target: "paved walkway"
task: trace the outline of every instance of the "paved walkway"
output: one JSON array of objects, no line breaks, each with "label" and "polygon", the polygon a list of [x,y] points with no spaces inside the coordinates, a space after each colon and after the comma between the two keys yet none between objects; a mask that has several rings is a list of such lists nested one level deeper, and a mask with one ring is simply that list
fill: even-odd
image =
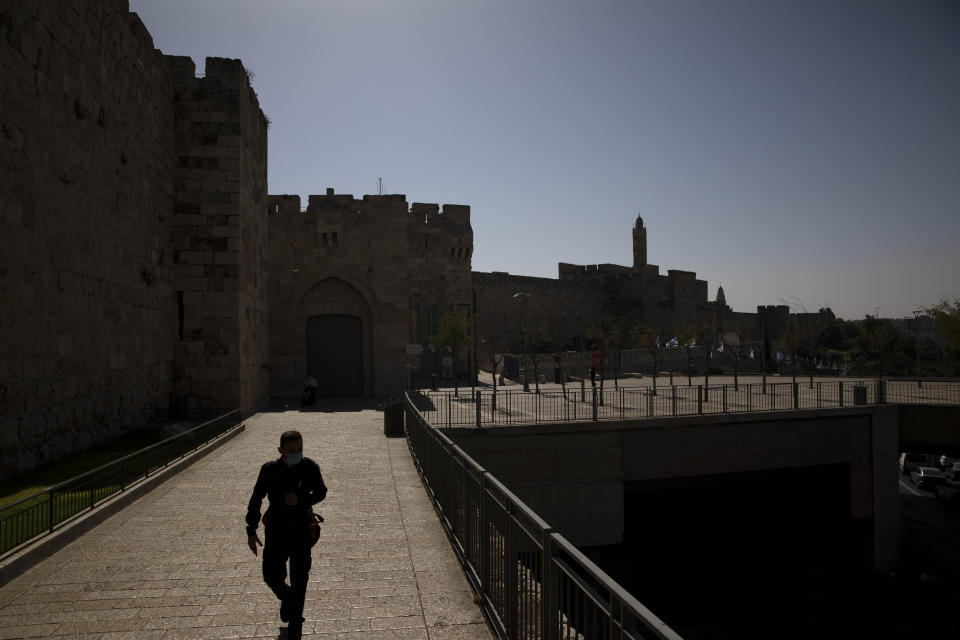
[{"label": "paved walkway", "polygon": [[247,421],[245,432],[0,589],[0,639],[35,637],[118,639],[284,638],[277,601],[261,580],[260,562],[247,549],[243,518],[259,465],[276,455],[280,432],[296,428],[304,434],[304,453],[319,462],[330,492],[317,510],[327,519],[314,553],[305,611],[304,636],[341,639],[458,640],[492,638],[412,463],[405,439],[384,438],[382,413],[369,409],[331,413],[290,411],[258,414]]}]

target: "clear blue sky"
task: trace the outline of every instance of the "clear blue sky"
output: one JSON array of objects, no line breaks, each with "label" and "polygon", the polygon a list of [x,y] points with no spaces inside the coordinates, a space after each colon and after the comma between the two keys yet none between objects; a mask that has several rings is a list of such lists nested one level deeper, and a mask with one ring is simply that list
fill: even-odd
[{"label": "clear blue sky", "polygon": [[406,193],[408,201],[469,204],[475,236],[474,270],[557,277],[557,262],[632,264],[631,228],[638,213],[647,224],[649,262],[666,269],[695,270],[714,296],[719,283],[736,311],[798,299],[809,311],[828,304],[841,317],[906,316],[919,306],[960,294],[960,3],[952,1],[713,1],[419,0],[130,0],[162,51],[195,58],[201,70],[205,56],[240,58],[255,74],[254,85],[272,125],[269,132],[269,192],[304,196],[332,187],[339,193],[374,194],[381,176],[387,193]]}]

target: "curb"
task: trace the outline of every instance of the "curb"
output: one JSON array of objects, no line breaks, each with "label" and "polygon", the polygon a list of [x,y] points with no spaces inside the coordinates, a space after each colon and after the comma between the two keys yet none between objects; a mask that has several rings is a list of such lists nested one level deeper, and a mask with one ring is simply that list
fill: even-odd
[{"label": "curb", "polygon": [[172,463],[162,470],[108,499],[85,514],[77,517],[48,534],[36,539],[18,551],[0,561],[0,588],[25,572],[120,511],[125,507],[215,450],[245,430],[245,425],[242,421],[239,425],[224,433],[192,453]]}]

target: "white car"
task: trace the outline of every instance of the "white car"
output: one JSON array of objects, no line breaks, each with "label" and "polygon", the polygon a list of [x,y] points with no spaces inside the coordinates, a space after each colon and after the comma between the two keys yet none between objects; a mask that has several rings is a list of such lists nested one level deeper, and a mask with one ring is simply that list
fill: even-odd
[{"label": "white car", "polygon": [[911,481],[919,488],[924,489],[933,489],[938,485],[942,484],[945,480],[944,474],[938,468],[927,466],[921,466],[912,470],[910,474]]}]

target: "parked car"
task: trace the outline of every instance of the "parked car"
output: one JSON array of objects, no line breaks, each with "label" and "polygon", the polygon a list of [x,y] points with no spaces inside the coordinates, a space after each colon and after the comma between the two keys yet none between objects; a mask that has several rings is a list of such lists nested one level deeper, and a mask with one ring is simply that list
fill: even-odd
[{"label": "parked car", "polygon": [[914,469],[919,467],[928,465],[929,462],[927,454],[910,453],[901,453],[899,460],[899,469],[902,474],[907,475]]},{"label": "parked car", "polygon": [[951,508],[960,508],[960,482],[956,481],[947,481],[935,487],[935,494],[938,501]]},{"label": "parked car", "polygon": [[929,466],[921,466],[914,469],[909,473],[912,481],[918,488],[925,489],[931,489],[945,481],[945,476],[940,470]]},{"label": "parked car", "polygon": [[960,461],[954,461],[950,467],[945,470],[945,475],[948,480],[955,481],[960,481]]},{"label": "parked car", "polygon": [[946,455],[940,455],[938,461],[938,465],[941,470],[946,470],[952,467],[954,462],[954,459]]}]

